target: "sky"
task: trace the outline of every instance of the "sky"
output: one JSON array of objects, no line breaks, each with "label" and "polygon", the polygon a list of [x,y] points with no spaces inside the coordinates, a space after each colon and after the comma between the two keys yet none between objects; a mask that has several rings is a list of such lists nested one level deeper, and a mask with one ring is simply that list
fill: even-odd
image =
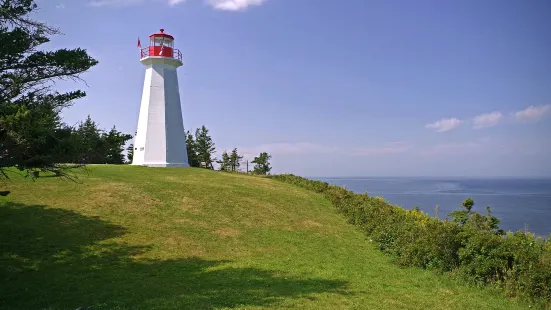
[{"label": "sky", "polygon": [[109,129],[114,125],[121,131],[133,134],[136,129],[145,69],[139,61],[138,37],[145,46],[148,36],[162,28],[175,37],[175,46],[183,53],[184,65],[178,69],[184,124],[187,131],[205,125],[210,131],[218,151],[236,148],[249,159],[263,151],[272,155],[273,173],[289,173],[313,177],[404,176],[551,177],[551,1],[480,0],[391,0],[184,0],[36,0],[40,10],[33,17],[59,28],[62,34],[53,37],[44,49],[84,47],[100,63],[82,76],[86,83],[58,83],[60,90],[83,89],[88,95],[62,113],[67,124],[75,124],[90,115],[102,128]]}]

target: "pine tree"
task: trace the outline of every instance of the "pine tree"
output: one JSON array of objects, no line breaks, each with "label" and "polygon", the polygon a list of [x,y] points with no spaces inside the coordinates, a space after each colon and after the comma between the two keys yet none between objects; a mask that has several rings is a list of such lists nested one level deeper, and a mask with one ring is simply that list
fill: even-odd
[{"label": "pine tree", "polygon": [[196,143],[194,137],[190,131],[188,129],[186,137],[186,143],[188,158],[189,165],[192,167],[198,167],[200,166],[200,162],[198,158]]},{"label": "pine tree", "polygon": [[117,131],[115,125],[108,133],[98,127],[97,123],[92,120],[89,115],[86,120],[80,123],[74,134],[75,137],[74,142],[76,146],[76,161],[81,163],[90,164],[124,164],[124,157],[123,153],[125,145],[133,136]]},{"label": "pine tree", "polygon": [[89,114],[87,118],[84,122],[80,123],[75,133],[77,136],[77,144],[79,159],[77,159],[79,163],[90,164],[103,164],[107,163],[104,156],[107,147],[102,138],[103,132],[98,126],[96,122],[91,119]]},{"label": "pine tree", "polygon": [[240,162],[243,158],[243,156],[240,156],[237,152],[237,148],[234,148],[230,156],[230,163],[231,171],[236,171],[238,170],[240,166]]},{"label": "pine tree", "polygon": [[222,155],[221,160],[218,160],[217,162],[220,166],[219,170],[224,171],[230,171],[231,169],[231,161],[230,157],[226,151],[224,151]]},{"label": "pine tree", "polygon": [[58,34],[57,30],[42,23],[31,20],[29,16],[37,10],[37,6],[33,0],[10,0],[1,2],[0,7],[0,153],[0,178],[7,178],[5,168],[15,166],[18,170],[30,172],[34,170],[51,171],[59,175],[68,176],[65,172],[70,166],[60,164],[60,148],[66,148],[68,141],[58,139],[62,136],[68,140],[71,135],[59,135],[59,131],[65,130],[60,117],[62,109],[69,106],[76,100],[85,96],[85,92],[79,90],[66,93],[59,93],[53,89],[55,80],[66,79],[79,79],[79,75],[97,64],[96,60],[91,58],[84,49],[65,49],[46,51],[40,51],[37,47],[48,42],[51,35]]},{"label": "pine tree", "polygon": [[199,162],[204,162],[207,168],[214,169],[213,163],[216,159],[213,155],[215,151],[215,145],[212,139],[208,133],[209,133],[208,129],[203,125],[201,128],[196,130],[195,137],[195,145],[198,158]]},{"label": "pine tree", "polygon": [[117,131],[114,125],[111,130],[106,134],[102,135],[103,144],[105,145],[105,154],[102,159],[108,164],[122,164],[125,162],[123,153],[124,149],[124,145],[133,137],[128,134],[124,134],[121,132]]},{"label": "pine tree", "polygon": [[133,160],[134,152],[134,144],[130,144],[127,148],[127,163],[131,164]]},{"label": "pine tree", "polygon": [[255,163],[254,169],[254,173],[259,174],[268,174],[271,170],[272,169],[270,166],[269,160],[271,159],[271,155],[265,152],[259,154],[259,156],[254,158],[254,159],[251,163]]}]

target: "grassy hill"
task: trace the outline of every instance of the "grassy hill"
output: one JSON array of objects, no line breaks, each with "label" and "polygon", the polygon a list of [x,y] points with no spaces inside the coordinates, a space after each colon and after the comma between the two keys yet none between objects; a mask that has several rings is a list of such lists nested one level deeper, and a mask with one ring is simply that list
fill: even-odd
[{"label": "grassy hill", "polygon": [[14,176],[7,185],[13,194],[0,198],[0,309],[75,309],[81,306],[92,306],[96,309],[261,309],[271,308],[304,309],[519,309],[528,307],[505,299],[495,291],[464,286],[444,276],[413,268],[400,268],[372,246],[362,233],[346,223],[327,200],[320,195],[269,179],[197,169],[159,169],[125,166],[89,166],[89,172],[80,176],[81,184],[48,177],[40,178],[35,182]]}]

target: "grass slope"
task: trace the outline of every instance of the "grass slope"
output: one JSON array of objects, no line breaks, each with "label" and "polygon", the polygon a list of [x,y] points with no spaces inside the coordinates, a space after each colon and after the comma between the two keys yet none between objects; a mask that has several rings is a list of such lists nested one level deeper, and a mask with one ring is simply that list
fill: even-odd
[{"label": "grass slope", "polygon": [[493,291],[460,285],[449,278],[418,269],[397,267],[373,247],[358,230],[348,224],[321,195],[268,179],[196,169],[156,169],[126,166],[89,166],[90,174],[81,176],[82,184],[45,177],[34,182],[15,177],[7,184],[13,194],[0,200],[0,309],[75,309],[80,306],[92,306],[96,309],[252,309],[278,308],[311,309],[520,309],[526,307],[505,299]]}]

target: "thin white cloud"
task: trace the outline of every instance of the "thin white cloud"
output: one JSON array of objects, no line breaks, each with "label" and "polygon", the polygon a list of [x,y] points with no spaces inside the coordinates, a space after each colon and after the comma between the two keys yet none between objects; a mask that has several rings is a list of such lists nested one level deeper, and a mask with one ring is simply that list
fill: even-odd
[{"label": "thin white cloud", "polygon": [[[295,155],[320,154],[337,154],[347,156],[378,156],[402,153],[408,150],[409,146],[403,142],[393,142],[387,143],[379,147],[361,147],[347,148],[304,142],[300,142],[296,143],[273,143],[265,144],[253,147],[249,147],[237,148],[239,153],[244,155],[245,159],[252,159],[263,151],[275,156],[282,155]],[[223,152],[223,148],[220,152],[220,154]]]},{"label": "thin white cloud", "polygon": [[143,0],[92,0],[94,1],[89,1],[88,4],[89,6],[98,7],[116,7],[132,5],[137,4],[143,2]]},{"label": "thin white cloud", "polygon": [[263,144],[258,146],[252,147],[239,148],[237,149],[246,154],[255,154],[257,155],[261,152],[268,152],[269,154],[290,155],[297,155],[317,153],[330,153],[337,152],[339,148],[326,146],[318,144],[303,142],[297,143],[275,143]]},{"label": "thin white cloud", "polygon": [[486,136],[485,137],[481,137],[475,140],[467,141],[460,141],[450,142],[432,145],[427,147],[417,149],[417,153],[423,155],[427,156],[442,155],[449,155],[468,154],[479,153],[491,149],[491,147],[495,147],[495,145],[491,146],[492,140],[490,137]]},{"label": "thin white cloud", "polygon": [[444,132],[452,130],[456,128],[460,125],[461,125],[462,121],[456,118],[445,118],[430,124],[425,125],[425,128],[432,129],[434,129],[438,132]]},{"label": "thin white cloud", "polygon": [[168,4],[171,6],[177,5],[185,2],[187,0],[168,0]]},{"label": "thin white cloud", "polygon": [[407,143],[403,142],[390,142],[380,147],[364,147],[356,148],[351,150],[350,155],[359,156],[368,156],[385,155],[396,154],[405,152],[411,148]]},{"label": "thin white cloud", "polygon": [[482,114],[475,117],[474,116],[473,123],[473,128],[478,129],[486,128],[495,126],[496,125],[500,122],[503,117],[502,113],[497,111],[492,113]]},{"label": "thin white cloud", "polygon": [[55,8],[60,9],[64,9],[65,8],[65,4],[61,3],[55,6],[57,7]]},{"label": "thin white cloud", "polygon": [[546,116],[550,114],[551,114],[551,104],[546,105],[536,106],[533,105],[523,110],[519,111],[515,113],[514,114],[517,120],[522,121],[537,121]]},{"label": "thin white cloud", "polygon": [[[205,4],[206,3],[214,9],[228,11],[243,11],[247,9],[252,6],[257,6],[261,5],[267,1],[265,0],[204,0]],[[97,7],[120,7],[134,5],[142,3],[146,1],[153,1],[151,0],[90,0],[86,3],[90,6]],[[188,1],[186,0],[163,0],[170,6],[174,6],[183,3]]]},{"label": "thin white cloud", "polygon": [[208,4],[215,9],[229,11],[242,11],[246,9],[251,6],[258,6],[264,3],[267,0],[207,0]]},{"label": "thin white cloud", "polygon": [[470,141],[466,142],[458,142],[446,143],[434,145],[420,151],[421,155],[431,156],[438,155],[461,154],[476,153],[481,151],[483,147],[484,143],[477,141]]}]

